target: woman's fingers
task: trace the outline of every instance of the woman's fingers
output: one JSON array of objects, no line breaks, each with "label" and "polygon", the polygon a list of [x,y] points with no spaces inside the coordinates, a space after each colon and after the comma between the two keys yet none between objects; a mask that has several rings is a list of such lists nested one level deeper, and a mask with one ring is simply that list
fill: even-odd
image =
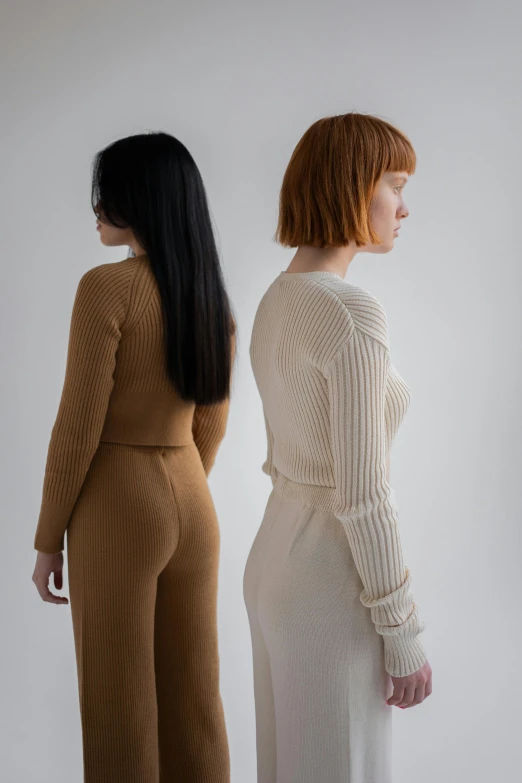
[{"label": "woman's fingers", "polygon": [[410,705],[413,701],[415,697],[416,691],[417,690],[414,683],[410,683],[405,689],[404,694],[402,700],[396,705],[400,707],[405,707]]},{"label": "woman's fingers", "polygon": [[391,706],[395,706],[399,704],[402,700],[404,696],[405,688],[405,684],[397,681],[394,681],[394,688],[392,696],[387,700],[387,704]]},{"label": "woman's fingers", "polygon": [[386,700],[388,705],[393,706],[397,706],[404,709],[421,703],[432,693],[432,671],[429,662],[426,660],[421,669],[408,676],[400,678],[396,678],[392,676],[393,688],[393,694]]},{"label": "woman's fingers", "polygon": [[63,604],[64,603],[68,603],[68,599],[66,597],[58,596],[54,594],[49,590],[48,583],[48,578],[46,579],[40,575],[33,575],[33,580],[41,597],[44,601]]},{"label": "woman's fingers", "polygon": [[425,699],[426,695],[425,684],[421,684],[415,689],[414,697],[410,703],[404,705],[404,708],[412,707],[416,705],[421,703]]},{"label": "woman's fingers", "polygon": [[63,553],[49,554],[38,552],[32,579],[36,586],[42,600],[53,603],[62,604],[69,604],[68,598],[56,595],[51,592],[49,588],[49,583],[50,575],[54,573],[54,585],[59,591],[63,586]]}]

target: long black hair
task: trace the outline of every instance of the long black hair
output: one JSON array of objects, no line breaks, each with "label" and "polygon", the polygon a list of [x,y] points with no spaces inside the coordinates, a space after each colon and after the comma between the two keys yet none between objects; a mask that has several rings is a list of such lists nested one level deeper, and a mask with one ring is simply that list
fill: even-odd
[{"label": "long black hair", "polygon": [[230,389],[232,336],[235,332],[235,322],[224,282],[211,222],[206,193],[200,172],[191,154],[178,139],[164,132],[151,132],[131,136],[115,141],[96,154],[93,163],[91,202],[93,210],[102,213],[104,221],[118,228],[130,228],[149,258],[161,296],[165,328],[167,371],[179,395],[184,399],[200,404],[211,404],[228,398]]}]

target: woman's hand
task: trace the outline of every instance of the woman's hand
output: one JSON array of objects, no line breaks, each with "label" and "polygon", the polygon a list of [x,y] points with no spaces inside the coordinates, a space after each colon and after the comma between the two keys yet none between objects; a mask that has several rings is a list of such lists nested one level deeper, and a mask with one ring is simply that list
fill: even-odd
[{"label": "woman's hand", "polygon": [[54,585],[57,590],[61,590],[63,586],[63,552],[52,554],[43,553],[38,551],[32,579],[37,588],[42,600],[53,603],[62,604],[69,604],[68,598],[53,594],[49,589],[49,579],[51,574],[54,573]]},{"label": "woman's hand", "polygon": [[391,706],[397,706],[403,708],[412,707],[423,702],[425,698],[432,693],[432,671],[430,665],[427,660],[420,669],[410,675],[403,677],[391,677],[393,684],[393,694],[388,698],[386,703]]}]

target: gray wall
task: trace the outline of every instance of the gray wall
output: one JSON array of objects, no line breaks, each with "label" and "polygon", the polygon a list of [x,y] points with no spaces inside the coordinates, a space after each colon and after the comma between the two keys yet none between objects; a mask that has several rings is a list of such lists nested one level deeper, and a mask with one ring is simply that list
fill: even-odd
[{"label": "gray wall", "polygon": [[259,469],[265,456],[264,424],[247,352],[256,305],[271,280],[287,266],[293,253],[273,243],[281,178],[297,139],[319,117],[353,110],[376,114],[404,129],[418,152],[418,169],[403,192],[410,211],[393,252],[383,255],[360,254],[350,265],[346,279],[375,293],[387,309],[393,361],[413,391],[413,401],[391,455],[391,481],[400,507],[404,556],[412,572],[414,594],[427,625],[423,638],[433,670],[433,695],[414,710],[394,710],[394,775],[401,783],[513,780],[518,763],[521,554],[520,263],[521,11],[511,2],[333,2],[161,2],[4,0],[1,14],[2,104],[1,273],[2,426],[1,691],[0,776],[8,783],[68,783],[81,780],[81,741],[70,608],[42,602],[31,580],[35,554],[32,549],[47,447],[61,391],[72,301],[79,278],[89,267],[126,257],[127,249],[101,246],[90,207],[90,162],[95,152],[117,137],[158,128],[177,135],[193,152],[207,186],[228,285],[239,323],[238,362],[228,431],[210,480],[222,530],[219,615],[222,692],[231,746],[233,783],[255,782],[255,728],[249,627],[241,591],[246,556],[261,521],[271,482]]}]

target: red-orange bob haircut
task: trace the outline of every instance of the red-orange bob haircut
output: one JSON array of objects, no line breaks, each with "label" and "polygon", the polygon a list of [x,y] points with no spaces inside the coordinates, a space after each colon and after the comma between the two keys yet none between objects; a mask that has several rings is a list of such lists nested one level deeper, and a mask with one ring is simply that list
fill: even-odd
[{"label": "red-orange bob haircut", "polygon": [[285,172],[280,194],[278,227],[274,239],[283,246],[292,247],[307,245],[318,247],[342,247],[354,240],[358,247],[368,243],[380,244],[380,239],[369,224],[369,208],[376,184],[385,171],[404,171],[411,175],[416,169],[416,156],[410,140],[399,129],[377,117],[352,112],[320,119],[311,125],[299,141],[294,150]]}]

